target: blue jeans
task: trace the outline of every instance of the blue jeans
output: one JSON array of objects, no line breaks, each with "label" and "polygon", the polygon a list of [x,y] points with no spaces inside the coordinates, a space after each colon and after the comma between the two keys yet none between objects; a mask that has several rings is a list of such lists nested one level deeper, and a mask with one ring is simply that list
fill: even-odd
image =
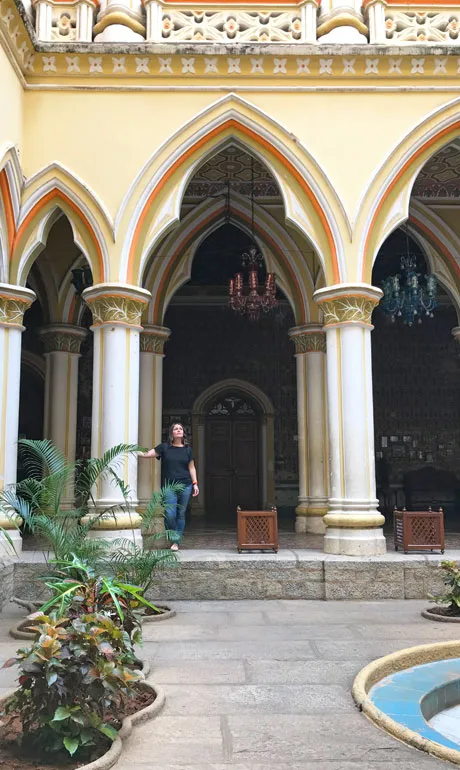
[{"label": "blue jeans", "polygon": [[177,543],[181,540],[185,526],[185,516],[186,512],[192,492],[193,485],[189,484],[184,487],[184,489],[176,493],[168,490],[165,495],[165,519],[166,529],[173,532],[172,540]]}]

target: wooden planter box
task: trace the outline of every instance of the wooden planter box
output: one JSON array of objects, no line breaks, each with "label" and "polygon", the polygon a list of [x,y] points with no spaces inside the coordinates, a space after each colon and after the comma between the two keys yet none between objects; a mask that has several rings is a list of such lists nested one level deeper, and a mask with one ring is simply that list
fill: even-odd
[{"label": "wooden planter box", "polygon": [[277,510],[274,506],[270,511],[243,511],[238,506],[237,513],[237,538],[238,542],[237,546],[239,554],[245,550],[273,550],[276,554],[278,551],[278,531]]},{"label": "wooden planter box", "polygon": [[438,511],[418,511],[394,510],[394,539],[395,551],[402,549],[406,554],[410,551],[431,550],[429,551],[440,550],[443,554],[445,549],[444,530],[444,517],[443,508]]}]

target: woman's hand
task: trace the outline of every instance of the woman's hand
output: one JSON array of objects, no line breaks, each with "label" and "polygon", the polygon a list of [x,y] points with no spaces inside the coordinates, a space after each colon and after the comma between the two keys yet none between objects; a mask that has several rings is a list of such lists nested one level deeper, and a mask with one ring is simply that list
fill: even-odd
[{"label": "woman's hand", "polygon": [[194,485],[193,486],[193,490],[192,495],[193,497],[197,497],[199,494],[199,488],[197,484],[196,484]]},{"label": "woman's hand", "polygon": [[137,454],[139,458],[144,458],[150,459],[148,458],[156,457],[156,454],[154,449],[152,449],[146,452],[140,451]]}]

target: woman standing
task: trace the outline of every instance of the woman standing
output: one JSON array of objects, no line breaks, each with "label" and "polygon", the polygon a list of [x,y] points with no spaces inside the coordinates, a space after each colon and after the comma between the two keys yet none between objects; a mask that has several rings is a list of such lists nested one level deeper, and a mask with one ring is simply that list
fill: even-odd
[{"label": "woman standing", "polygon": [[192,450],[187,441],[183,425],[179,423],[175,423],[170,427],[168,441],[159,445],[145,453],[140,453],[140,458],[155,458],[161,461],[161,481],[162,487],[166,484],[180,483],[184,488],[176,492],[168,488],[165,493],[165,512],[166,528],[176,533],[173,537],[174,541],[171,550],[177,551],[184,531],[186,510],[191,496],[196,497],[199,493],[196,470]]}]

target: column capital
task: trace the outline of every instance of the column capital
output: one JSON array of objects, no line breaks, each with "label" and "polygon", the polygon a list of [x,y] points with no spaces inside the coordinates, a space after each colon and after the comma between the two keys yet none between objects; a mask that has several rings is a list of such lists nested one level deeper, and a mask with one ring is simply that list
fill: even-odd
[{"label": "column capital", "polygon": [[164,345],[170,337],[171,331],[169,328],[155,325],[144,325],[143,328],[140,339],[140,349],[141,353],[163,354]]},{"label": "column capital", "polygon": [[371,285],[362,283],[354,284],[340,284],[315,291],[314,298],[324,314],[324,327],[332,327],[347,324],[358,324],[371,327],[372,312],[378,304],[383,295],[381,290]]},{"label": "column capital", "polygon": [[460,326],[456,327],[455,326],[452,330],[452,334],[455,340],[460,344]]},{"label": "column capital", "polygon": [[0,326],[5,327],[18,327],[22,329],[22,325],[24,313],[31,305],[36,297],[33,291],[21,286],[0,283]]},{"label": "column capital", "polygon": [[296,354],[300,354],[314,352],[326,353],[326,334],[323,329],[323,325],[319,323],[312,323],[296,327],[289,329],[289,336],[295,346]]},{"label": "column capital", "polygon": [[42,340],[45,354],[53,352],[62,352],[76,354],[80,354],[80,348],[83,341],[88,333],[86,329],[72,324],[50,324],[38,330],[38,334]]},{"label": "column capital", "polygon": [[104,325],[119,325],[142,328],[141,323],[142,315],[150,300],[151,292],[136,286],[113,283],[104,283],[90,287],[82,293],[82,297],[89,307],[93,316],[93,328]]}]

